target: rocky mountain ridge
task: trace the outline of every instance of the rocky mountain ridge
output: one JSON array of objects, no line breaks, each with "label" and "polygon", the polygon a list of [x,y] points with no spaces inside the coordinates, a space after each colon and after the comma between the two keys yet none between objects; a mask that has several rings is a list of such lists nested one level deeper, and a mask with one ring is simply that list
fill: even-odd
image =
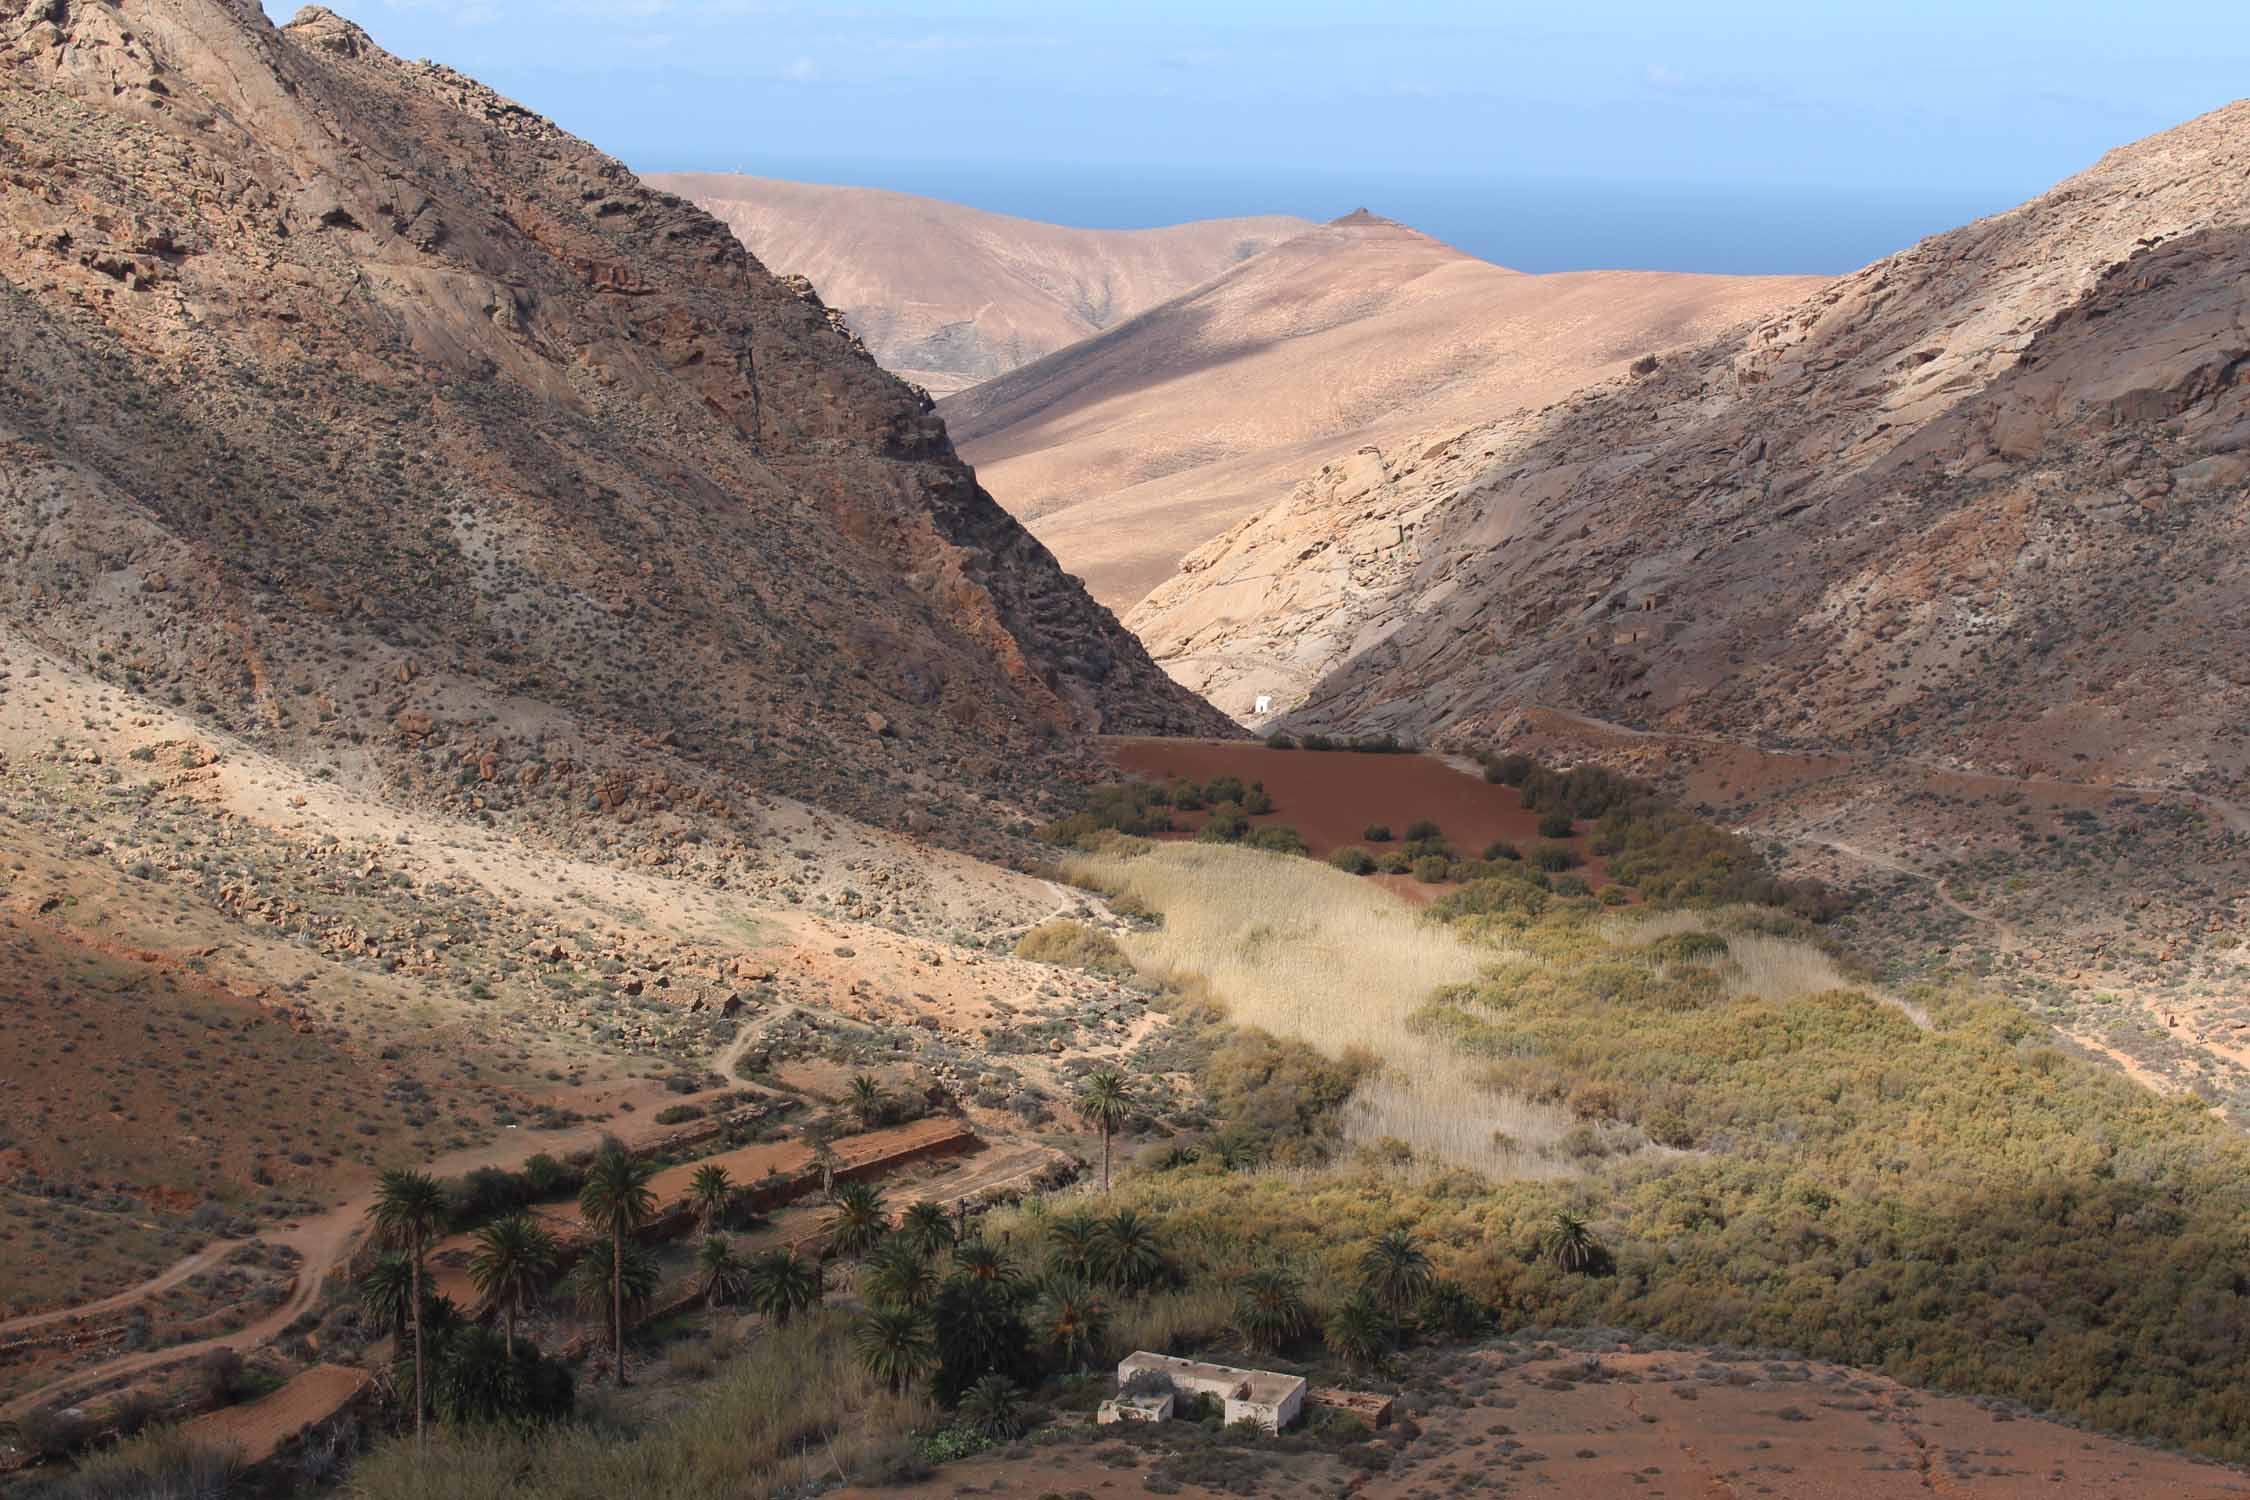
[{"label": "rocky mountain ridge", "polygon": [[1068,769],[1094,729],[1214,730],[1224,722],[1153,668],[1139,646],[974,482],[922,395],[878,369],[806,287],[771,277],[719,223],[532,113],[445,67],[390,58],[349,22],[317,6],[276,28],[251,0],[0,0],[0,343],[0,527],[15,563],[0,578],[0,619],[45,647],[273,751],[476,810],[722,807],[747,789],[794,794],[893,824],[909,818],[971,838]]},{"label": "rocky mountain ridge", "polygon": [[983,481],[1103,600],[1122,611],[1171,574],[1183,556],[1241,519],[1284,498],[1300,475],[1339,450],[1550,401],[1658,349],[1702,337],[1797,298],[1815,280],[1611,272],[1525,275],[1483,261],[1364,208],[1306,232],[1113,329],[945,400],[939,410]]},{"label": "rocky mountain ridge", "polygon": [[1216,694],[1271,676],[1290,719],[1470,739],[1533,703],[1659,729],[1738,735],[1772,745],[1882,749],[2031,774],[2076,768],[2134,781],[2240,783],[2250,595],[2239,565],[2250,432],[2244,226],[2250,222],[2250,105],[2236,105],[2112,155],[2038,200],[1900,252],[1732,335],[1667,355],[1549,409],[1332,461],[1284,502],[1205,547],[1129,620],[1189,684]]},{"label": "rocky mountain ridge", "polygon": [[1311,227],[1307,221],[1279,215],[1207,220],[1147,229],[1084,229],[1033,221],[898,192],[793,182],[729,173],[662,173],[649,176],[649,185],[684,196],[723,221],[762,262],[785,274],[803,275],[843,314],[883,366],[942,397],[1007,372],[1128,319]]}]

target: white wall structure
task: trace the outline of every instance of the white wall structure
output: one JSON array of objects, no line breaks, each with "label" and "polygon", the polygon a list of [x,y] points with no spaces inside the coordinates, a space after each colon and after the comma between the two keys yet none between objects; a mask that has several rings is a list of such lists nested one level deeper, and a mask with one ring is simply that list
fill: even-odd
[{"label": "white wall structure", "polygon": [[1272,699],[1270,695],[1256,695],[1254,713],[1258,715],[1266,715],[1272,713]]},{"label": "white wall structure", "polygon": [[1175,1390],[1214,1396],[1224,1404],[1224,1420],[1229,1424],[1247,1420],[1256,1422],[1275,1434],[1298,1419],[1305,1400],[1307,1381],[1302,1377],[1272,1372],[1246,1370],[1142,1351],[1129,1355],[1117,1368],[1121,1390],[1140,1371],[1156,1371],[1169,1377]]}]

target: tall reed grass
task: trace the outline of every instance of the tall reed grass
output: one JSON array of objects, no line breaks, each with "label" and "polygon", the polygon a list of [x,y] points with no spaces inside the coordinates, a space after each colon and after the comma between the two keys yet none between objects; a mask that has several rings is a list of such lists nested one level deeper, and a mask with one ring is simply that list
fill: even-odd
[{"label": "tall reed grass", "polygon": [[1065,861],[1064,874],[1077,883],[1127,895],[1164,916],[1161,928],[1119,937],[1126,954],[1144,974],[1174,982],[1204,981],[1236,1022],[1306,1042],[1335,1057],[1364,1048],[1385,1065],[1346,1105],[1346,1138],[1362,1144],[1387,1139],[1496,1177],[1557,1175],[1569,1169],[1544,1155],[1574,1124],[1565,1113],[1492,1091],[1479,1081],[1480,1066],[1411,1028],[1411,1019],[1441,988],[1473,982],[1492,958],[1523,956],[1505,948],[1474,948],[1450,928],[1428,922],[1379,886],[1310,860],[1229,846],[1165,844],[1143,854],[1087,854]]}]

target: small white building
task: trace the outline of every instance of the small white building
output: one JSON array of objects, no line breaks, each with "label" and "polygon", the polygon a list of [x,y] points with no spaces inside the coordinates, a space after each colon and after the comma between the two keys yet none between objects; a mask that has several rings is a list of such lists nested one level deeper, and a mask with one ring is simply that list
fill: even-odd
[{"label": "small white building", "polygon": [[1141,1351],[1129,1355],[1117,1368],[1121,1394],[1135,1375],[1149,1370],[1166,1375],[1175,1391],[1212,1395],[1223,1403],[1225,1423],[1253,1421],[1275,1434],[1293,1423],[1302,1412],[1308,1386],[1305,1378],[1273,1372],[1247,1370]]},{"label": "small white building", "polygon": [[1262,716],[1271,714],[1273,701],[1271,695],[1261,694],[1255,697],[1254,714]]}]

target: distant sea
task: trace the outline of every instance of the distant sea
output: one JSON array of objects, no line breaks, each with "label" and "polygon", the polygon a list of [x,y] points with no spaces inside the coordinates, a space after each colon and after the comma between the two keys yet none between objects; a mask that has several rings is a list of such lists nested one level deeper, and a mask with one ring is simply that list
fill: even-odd
[{"label": "distant sea", "polygon": [[1089,228],[1141,228],[1207,218],[1279,213],[1325,221],[1364,206],[1493,263],[1529,272],[1593,269],[1637,269],[1739,274],[1839,274],[2030,196],[2028,191],[1997,190],[1982,197],[1957,189],[1917,191],[1839,183],[1696,184],[1504,179],[1369,171],[1271,171],[1246,169],[851,161],[749,156],[740,160],[636,161],[641,170],[742,171],[759,176],[902,191],[1020,217]]}]

